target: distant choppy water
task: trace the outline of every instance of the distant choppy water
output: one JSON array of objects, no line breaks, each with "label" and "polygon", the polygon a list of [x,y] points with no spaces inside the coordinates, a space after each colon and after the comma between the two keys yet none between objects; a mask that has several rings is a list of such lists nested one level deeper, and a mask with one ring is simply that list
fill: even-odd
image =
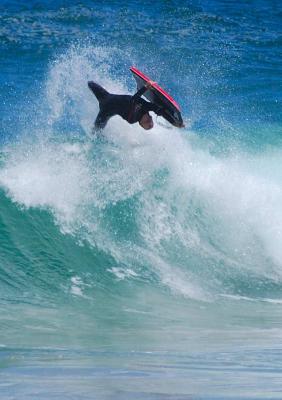
[{"label": "distant choppy water", "polygon": [[[280,1],[132,1],[70,2],[58,1],[2,1],[0,5],[0,130],[1,134],[0,195],[0,399],[275,399],[282,399],[282,307],[282,175],[281,171],[282,99],[282,7]],[[111,119],[105,131],[106,140],[93,140],[90,131],[98,109],[95,99],[87,87],[87,80],[93,79],[115,93],[134,93],[135,83],[128,70],[131,65],[137,66],[169,91],[181,105],[186,125],[186,130],[171,129],[158,119],[152,132],[146,133],[137,125],[130,126],[118,117]]]}]

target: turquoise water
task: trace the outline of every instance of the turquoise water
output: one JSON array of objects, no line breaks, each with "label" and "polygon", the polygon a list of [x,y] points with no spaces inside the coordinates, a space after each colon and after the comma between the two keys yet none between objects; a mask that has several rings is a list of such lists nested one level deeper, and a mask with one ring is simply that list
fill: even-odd
[{"label": "turquoise water", "polygon": [[[0,129],[1,135],[0,184],[0,390],[3,399],[282,399],[282,320],[282,206],[281,141],[282,9],[279,1],[198,1],[185,2],[164,1],[148,2],[79,2],[31,1],[28,5],[18,1],[3,1],[0,6]],[[145,132],[137,125],[130,126],[118,117],[110,119],[103,140],[92,138],[91,129],[99,107],[87,86],[87,80],[95,80],[115,93],[133,93],[136,85],[128,70],[132,64],[138,67],[168,90],[181,106],[186,125],[184,130],[173,129],[158,117],[153,131]]]}]

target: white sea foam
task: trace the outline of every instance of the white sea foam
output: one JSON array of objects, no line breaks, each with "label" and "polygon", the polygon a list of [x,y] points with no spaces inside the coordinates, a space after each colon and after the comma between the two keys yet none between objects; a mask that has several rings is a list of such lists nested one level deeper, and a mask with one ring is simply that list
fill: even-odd
[{"label": "white sea foam", "polygon": [[116,276],[119,280],[123,280],[127,278],[136,277],[139,275],[136,272],[129,268],[125,268],[113,267],[110,269],[108,269],[108,272],[110,272]]},{"label": "white sea foam", "polygon": [[83,282],[83,280],[78,276],[73,276],[71,279],[71,286],[70,290],[71,294],[76,295],[74,296],[86,297],[83,292],[83,288],[84,288],[89,285]]}]

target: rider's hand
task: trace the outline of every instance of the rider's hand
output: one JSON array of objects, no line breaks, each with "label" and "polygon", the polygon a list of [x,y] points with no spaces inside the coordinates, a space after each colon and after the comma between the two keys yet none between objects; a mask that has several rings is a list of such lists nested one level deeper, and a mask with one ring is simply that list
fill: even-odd
[{"label": "rider's hand", "polygon": [[149,80],[151,81],[146,82],[145,86],[147,89],[151,89],[155,83],[156,82]]}]

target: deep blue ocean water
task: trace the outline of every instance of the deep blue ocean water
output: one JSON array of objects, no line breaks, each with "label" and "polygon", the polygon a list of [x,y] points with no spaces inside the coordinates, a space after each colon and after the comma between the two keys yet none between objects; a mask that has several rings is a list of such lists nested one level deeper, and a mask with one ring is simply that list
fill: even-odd
[{"label": "deep blue ocean water", "polygon": [[[282,121],[282,4],[279,0],[119,1],[0,1],[0,292],[0,400],[63,399],[276,399],[282,398]],[[91,129],[98,110],[97,102],[87,87],[87,80],[95,80],[114,93],[135,93],[135,81],[128,70],[134,64],[172,94],[181,107],[186,126],[183,130],[169,127],[160,117],[155,120],[155,128],[149,133],[116,117],[111,119],[101,140],[92,137]]]}]

